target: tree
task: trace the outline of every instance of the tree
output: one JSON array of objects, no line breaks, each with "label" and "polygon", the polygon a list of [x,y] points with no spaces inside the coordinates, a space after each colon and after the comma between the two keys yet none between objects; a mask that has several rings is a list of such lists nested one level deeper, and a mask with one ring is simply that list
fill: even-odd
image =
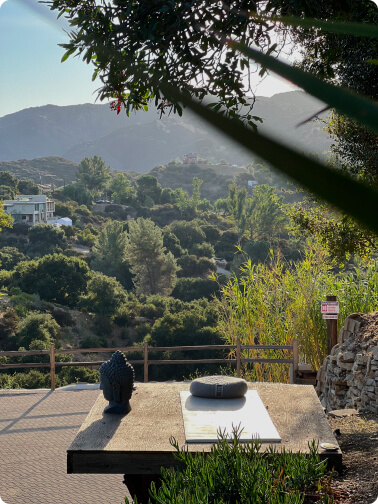
[{"label": "tree", "polygon": [[197,210],[201,199],[200,188],[204,181],[196,177],[194,177],[192,182],[193,190],[191,200],[191,204],[195,211],[196,210]]},{"label": "tree", "polygon": [[111,319],[116,313],[120,306],[126,303],[127,299],[127,294],[120,283],[114,278],[109,277],[101,273],[93,272],[88,282],[86,294],[81,297],[80,304],[81,306],[86,308],[90,311],[101,317],[106,317]]},{"label": "tree", "polygon": [[252,197],[247,200],[247,225],[249,228],[251,242],[255,239],[269,239],[281,231],[284,225],[286,218],[282,208],[283,197],[276,196],[276,189],[265,184],[254,187]]},{"label": "tree", "polygon": [[131,186],[129,179],[122,173],[119,173],[114,176],[109,185],[109,189],[111,193],[111,197],[114,202],[118,204],[126,204],[131,203],[135,196],[135,190]]},{"label": "tree", "polygon": [[219,198],[221,199],[217,199],[214,204],[215,210],[219,213],[223,212],[224,214],[228,214],[229,208],[229,202],[227,198]]},{"label": "tree", "polygon": [[130,276],[126,254],[127,244],[127,233],[124,231],[122,223],[117,221],[109,221],[104,226],[97,237],[92,250],[93,256],[91,267],[95,270],[99,271],[110,277],[114,277],[126,287],[130,287]]},{"label": "tree", "polygon": [[77,183],[92,193],[100,191],[106,187],[110,178],[110,167],[106,167],[104,160],[98,156],[94,156],[90,158],[84,158],[80,163],[76,175]]},{"label": "tree", "polygon": [[0,198],[3,200],[13,200],[15,197],[17,193],[18,192],[11,187],[6,185],[0,185]]},{"label": "tree", "polygon": [[40,189],[36,183],[32,180],[28,179],[26,180],[19,180],[18,183],[18,190],[19,194],[28,195],[37,195],[40,193]]},{"label": "tree", "polygon": [[13,272],[12,281],[13,285],[20,287],[21,290],[28,293],[37,293],[44,300],[74,307],[77,303],[81,294],[85,291],[89,275],[89,268],[84,260],[73,257],[67,257],[62,254],[54,254],[52,255],[47,255],[38,260],[21,262],[16,266]]},{"label": "tree", "polygon": [[[92,205],[93,197],[90,190],[81,185],[77,184],[67,184],[61,191],[65,198],[65,199],[69,199],[76,202],[80,205],[88,205],[86,206]],[[59,212],[56,210],[57,214]]]},{"label": "tree", "polygon": [[[341,84],[373,99],[378,100],[378,66],[370,62],[376,58],[377,42],[375,38],[349,36],[324,32],[320,34],[313,29],[301,29],[295,31],[295,38],[302,47],[302,67],[329,81],[336,79]],[[305,233],[316,235],[335,257],[340,258],[346,254],[355,253],[365,255],[378,251],[378,237],[348,216],[335,212],[330,208],[325,209],[323,202],[317,202],[321,205],[318,210],[306,201],[293,215],[295,221]],[[353,174],[357,178],[374,187],[378,187],[378,173],[377,152],[378,136],[347,116],[332,111],[326,128],[334,142],[331,147],[332,161],[337,168]],[[311,7],[313,15],[321,19],[340,19],[344,22],[360,22],[374,25],[378,25],[378,6],[367,0],[356,2],[342,2],[335,8],[334,3],[314,2]]]},{"label": "tree", "polygon": [[[49,2],[51,10],[56,10],[67,17],[75,31],[70,33],[70,42],[61,45],[67,50],[63,59],[74,53],[82,56],[85,61],[94,65],[94,77],[100,77],[102,82],[99,92],[100,99],[115,98],[113,106],[119,113],[123,104],[129,110],[146,108],[149,100],[154,99],[163,113],[166,106],[182,111],[177,102],[166,90],[163,94],[160,86],[165,82],[176,85],[187,93],[201,99],[207,95],[215,99],[217,109],[223,106],[231,115],[240,112],[240,105],[244,105],[243,115],[247,121],[253,121],[250,111],[250,102],[247,97],[253,86],[252,79],[242,79],[249,66],[249,60],[225,44],[224,37],[257,44],[263,51],[268,51],[271,45],[270,33],[273,28],[272,24],[254,19],[248,13],[251,8],[257,14],[271,11],[276,12],[275,2],[259,2],[252,4],[247,0],[240,0],[221,3],[215,0],[205,1],[174,2],[167,0],[156,2],[137,1],[125,4],[111,4],[100,2],[79,0],[73,4],[68,0],[53,0]],[[283,45],[283,40],[278,40],[278,45]],[[278,49],[276,45],[269,50]]]},{"label": "tree", "polygon": [[136,181],[136,185],[137,199],[141,205],[147,206],[148,201],[152,202],[152,206],[159,203],[162,191],[162,189],[156,178],[151,175],[141,175]]},{"label": "tree", "polygon": [[[179,100],[199,110],[213,123],[218,119],[222,129],[246,146],[307,187],[361,219],[376,230],[376,225],[363,200],[365,196],[374,205],[374,194],[357,183],[354,186],[360,195],[358,205],[342,201],[323,188],[314,173],[321,165],[280,146],[277,142],[266,141],[259,149],[258,140],[251,148],[247,138],[247,131],[236,121],[234,135],[221,115],[212,115],[187,100],[188,95],[196,96],[200,99],[212,94],[219,97],[219,103],[209,105],[218,111],[223,105],[228,113],[242,119],[246,116],[236,112],[246,95],[241,76],[244,69],[248,69],[248,61],[243,52],[235,52],[235,43],[224,43],[229,40],[253,43],[268,54],[276,50],[277,45],[270,46],[269,33],[274,27],[264,15],[262,20],[257,14],[297,16],[299,24],[304,26],[310,17],[310,36],[314,50],[310,56],[313,72],[332,79],[339,76],[332,66],[342,70],[342,56],[350,53],[341,37],[344,54],[336,45],[324,43],[326,32],[336,33],[340,27],[316,23],[318,19],[333,20],[356,20],[355,13],[360,13],[358,20],[370,23],[377,19],[369,15],[378,13],[378,7],[370,0],[341,2],[337,0],[321,0],[317,2],[282,0],[254,3],[252,13],[250,2],[189,2],[181,3],[166,1],[148,4],[141,0],[127,7],[121,4],[113,6],[80,0],[73,5],[69,0],[55,0],[49,5],[69,18],[73,26],[78,27],[78,33],[72,33],[64,59],[76,52],[95,65],[95,76],[100,75],[104,82],[99,97],[115,96],[117,100],[116,106],[118,113],[124,103],[128,112],[130,107],[141,108],[147,106],[148,99],[155,98],[163,111],[166,105],[176,108]],[[307,74],[309,86],[297,74],[288,78],[330,104],[342,101],[343,92],[331,88],[334,99]],[[365,54],[364,50],[348,68],[356,82],[362,73],[358,63],[365,60]],[[287,19],[279,19],[275,29],[280,33],[287,34],[286,24],[297,24]],[[283,156],[270,155],[275,145],[280,152],[288,151],[288,155],[295,165],[294,169]],[[358,121],[374,129],[372,122],[362,114]],[[347,188],[350,181],[336,174],[334,178]],[[350,116],[356,116],[345,98],[342,108],[347,109]],[[276,71],[285,77],[289,74],[281,67]],[[302,158],[304,170],[299,170],[297,159]],[[268,67],[274,66],[270,57],[264,61]],[[259,51],[255,51],[253,58],[261,62]],[[352,186],[347,191],[353,200]],[[321,180],[327,183],[327,175],[322,175]],[[176,87],[183,91],[181,96],[175,91]],[[375,38],[369,37],[374,49]],[[354,33],[362,33],[362,29],[354,29]],[[375,105],[369,105],[372,115]],[[331,170],[321,170],[326,174],[331,174]],[[247,120],[253,120],[248,113]]]},{"label": "tree", "polygon": [[18,192],[18,188],[19,182],[17,178],[13,176],[10,172],[4,171],[0,171],[0,186],[5,186],[11,189],[12,194],[17,194]]},{"label": "tree", "polygon": [[322,244],[328,250],[331,255],[339,260],[343,260],[353,254],[357,254],[364,257],[377,253],[378,249],[378,236],[362,226],[349,216],[343,215],[331,209],[323,203],[303,202],[290,209],[289,214],[297,226],[297,234],[301,236],[312,236]]},{"label": "tree", "polygon": [[176,273],[178,269],[176,261],[172,253],[167,251],[163,245],[163,235],[160,229],[149,219],[138,218],[129,222],[129,232],[127,236],[127,257],[131,266],[130,270],[136,276],[133,280],[138,295],[145,295],[158,294],[169,295],[173,289],[176,279]]},{"label": "tree", "polygon": [[52,343],[59,334],[60,328],[56,321],[53,318],[51,314],[31,313],[24,318],[19,324],[18,329],[18,336],[20,339],[20,345],[26,348],[29,348],[33,341],[41,341],[48,345]]},{"label": "tree", "polygon": [[206,236],[198,223],[193,221],[189,222],[185,221],[174,221],[169,227],[179,240],[182,247],[188,249],[192,247],[196,244],[200,244],[206,240]]},{"label": "tree", "polygon": [[39,224],[30,227],[28,231],[28,237],[31,244],[37,245],[42,248],[47,248],[56,245],[61,246],[66,243],[66,238],[64,230],[60,228],[55,228],[51,225],[45,224]]},{"label": "tree", "polygon": [[12,247],[5,246],[0,249],[0,264],[1,268],[9,271],[13,269],[19,262],[27,260],[27,257],[16,248]]},{"label": "tree", "polygon": [[4,212],[3,201],[0,200],[0,232],[4,226],[5,227],[12,228],[13,218],[8,214]]},{"label": "tree", "polygon": [[236,184],[231,184],[229,187],[228,205],[230,214],[231,214],[235,223],[237,230],[237,238],[239,245],[244,233],[246,224],[246,210],[245,205],[247,192],[245,188],[238,190]]}]

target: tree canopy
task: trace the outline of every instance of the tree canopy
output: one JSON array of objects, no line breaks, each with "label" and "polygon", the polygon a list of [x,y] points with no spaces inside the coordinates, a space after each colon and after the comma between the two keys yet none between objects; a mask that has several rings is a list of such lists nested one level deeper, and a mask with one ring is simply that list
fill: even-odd
[{"label": "tree canopy", "polygon": [[90,158],[86,158],[82,159],[79,165],[76,175],[77,182],[90,192],[94,192],[99,191],[105,187],[110,179],[110,167],[107,167],[104,161],[100,156],[94,156]]},{"label": "tree canopy", "polygon": [[172,253],[167,252],[163,244],[163,234],[159,228],[149,219],[138,218],[129,222],[129,232],[127,236],[127,257],[131,266],[130,270],[136,276],[133,280],[138,295],[164,294],[169,295],[173,289],[176,279],[176,273],[178,269],[176,261]]},{"label": "tree canopy", "polygon": [[94,64],[94,77],[99,76],[103,84],[99,91],[100,99],[112,97],[116,99],[114,107],[119,113],[123,104],[127,110],[146,108],[149,100],[154,99],[163,112],[165,106],[172,106],[180,112],[180,107],[171,95],[162,96],[161,82],[173,84],[189,94],[202,100],[206,96],[213,96],[218,107],[224,106],[232,115],[239,111],[239,105],[245,105],[244,118],[253,121],[250,111],[250,102],[247,97],[256,83],[244,78],[249,71],[249,60],[225,44],[224,36],[257,45],[262,51],[273,52],[283,44],[285,29],[272,41],[273,24],[260,20],[256,16],[265,13],[274,13],[292,3],[288,1],[252,2],[244,0],[222,2],[203,0],[177,1],[166,0],[146,2],[142,0],[131,2],[114,2],[78,0],[73,3],[69,0],[55,0],[49,2],[50,8],[67,17],[74,29],[70,34],[70,41],[62,45],[66,50],[63,60],[75,53],[82,56],[85,62]]}]

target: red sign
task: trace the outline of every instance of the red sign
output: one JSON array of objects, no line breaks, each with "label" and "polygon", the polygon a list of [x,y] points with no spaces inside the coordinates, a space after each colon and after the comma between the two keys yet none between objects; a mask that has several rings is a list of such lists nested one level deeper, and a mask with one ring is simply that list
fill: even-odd
[{"label": "red sign", "polygon": [[338,315],[336,314],[323,314],[322,317],[324,319],[338,319]]},{"label": "red sign", "polygon": [[327,301],[321,303],[321,314],[328,313],[334,314],[339,313],[339,303],[336,301]]}]

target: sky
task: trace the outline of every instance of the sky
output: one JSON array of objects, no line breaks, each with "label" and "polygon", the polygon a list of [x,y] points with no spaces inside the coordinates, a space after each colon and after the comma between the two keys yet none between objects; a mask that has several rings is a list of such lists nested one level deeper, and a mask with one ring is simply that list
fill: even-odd
[{"label": "sky", "polygon": [[[92,82],[92,65],[88,65],[78,58],[71,57],[63,63],[60,62],[65,50],[57,46],[69,40],[62,27],[67,28],[62,18],[56,20],[56,11],[51,12],[47,6],[35,0],[0,0],[0,117],[27,108],[51,104],[60,106],[87,103],[95,103],[97,95],[96,90],[102,83],[98,80]],[[268,96],[295,89],[284,80],[272,77],[266,77],[256,90],[258,96]]]}]

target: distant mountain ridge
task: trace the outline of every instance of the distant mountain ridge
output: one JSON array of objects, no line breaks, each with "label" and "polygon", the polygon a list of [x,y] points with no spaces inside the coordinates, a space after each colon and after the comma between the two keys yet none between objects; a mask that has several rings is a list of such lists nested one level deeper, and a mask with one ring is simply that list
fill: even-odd
[{"label": "distant mountain ridge", "polygon": [[[254,158],[251,154],[212,129],[193,114],[185,110],[182,117],[172,114],[161,118],[153,105],[148,112],[131,113],[129,118],[124,114],[117,115],[106,105],[85,104],[62,107],[51,105],[26,109],[0,118],[0,161],[13,161],[24,159],[44,158],[49,156],[58,157],[77,163],[84,157],[100,155],[113,170],[147,172],[155,166],[164,164],[189,152],[195,152],[202,157],[218,163],[222,158],[233,164],[247,164]],[[252,113],[263,118],[264,124],[258,127],[260,131],[270,133],[282,141],[294,144],[297,149],[313,152],[319,155],[329,149],[330,141],[319,123],[312,122],[296,128],[297,124],[323,108],[323,104],[300,91],[277,94],[270,98],[258,97]]]}]

